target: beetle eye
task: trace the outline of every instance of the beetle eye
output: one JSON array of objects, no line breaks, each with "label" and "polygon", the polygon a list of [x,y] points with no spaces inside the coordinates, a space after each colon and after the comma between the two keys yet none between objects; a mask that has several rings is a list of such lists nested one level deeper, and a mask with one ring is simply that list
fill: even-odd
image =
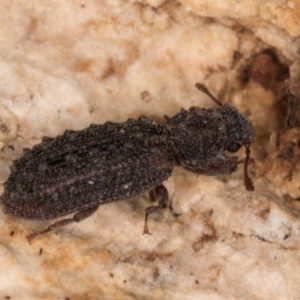
[{"label": "beetle eye", "polygon": [[232,142],[228,145],[227,150],[228,151],[230,152],[233,153],[239,150],[241,146],[239,143],[235,142]]}]

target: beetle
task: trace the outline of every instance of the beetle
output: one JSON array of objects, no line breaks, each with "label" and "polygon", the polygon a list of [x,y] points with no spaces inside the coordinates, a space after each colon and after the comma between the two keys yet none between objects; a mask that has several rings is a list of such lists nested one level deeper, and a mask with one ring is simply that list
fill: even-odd
[{"label": "beetle", "polygon": [[87,128],[80,131],[67,130],[63,135],[54,138],[44,137],[41,143],[30,149],[25,149],[22,157],[12,163],[10,176],[4,184],[4,192],[0,199],[4,212],[15,217],[36,220],[48,220],[74,213],[73,217],[60,220],[41,232],[31,231],[28,237],[29,241],[37,236],[73,222],[79,222],[94,213],[100,205],[131,198],[147,192],[158,201],[158,205],[147,207],[145,213],[144,234],[149,234],[147,222],[150,214],[167,207],[169,198],[167,188],[162,184],[171,174],[176,165],[194,173],[212,176],[231,173],[237,166],[237,157],[228,157],[224,151],[235,152],[243,145],[247,149],[244,165],[245,188],[250,191],[255,189],[248,175],[247,170],[250,154],[250,145],[255,139],[254,131],[248,120],[229,104],[222,105],[207,89],[204,85],[197,83],[196,87],[208,95],[218,106],[208,109],[192,107],[188,110],[183,109],[172,117],[165,116],[165,123],[144,116],[121,123],[107,122],[101,125],[92,124]]}]

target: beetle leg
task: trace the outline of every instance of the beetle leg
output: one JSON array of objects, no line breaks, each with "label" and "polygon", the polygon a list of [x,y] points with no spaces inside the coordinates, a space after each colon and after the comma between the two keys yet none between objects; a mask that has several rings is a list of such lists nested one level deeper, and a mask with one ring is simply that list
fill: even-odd
[{"label": "beetle leg", "polygon": [[99,206],[95,206],[84,210],[82,210],[76,213],[72,218],[68,218],[64,219],[52,224],[46,229],[44,231],[38,232],[31,230],[29,235],[27,237],[30,243],[36,236],[44,234],[50,231],[54,230],[58,228],[69,224],[75,222],[79,222],[85,219],[90,216],[97,210]]},{"label": "beetle leg", "polygon": [[166,208],[168,204],[169,200],[169,197],[168,192],[165,186],[161,184],[156,187],[149,192],[149,196],[152,202],[154,198],[155,199],[158,201],[158,205],[147,207],[145,210],[145,217],[144,230],[143,234],[151,234],[148,229],[148,225],[147,224],[149,215],[155,212],[160,209]]}]

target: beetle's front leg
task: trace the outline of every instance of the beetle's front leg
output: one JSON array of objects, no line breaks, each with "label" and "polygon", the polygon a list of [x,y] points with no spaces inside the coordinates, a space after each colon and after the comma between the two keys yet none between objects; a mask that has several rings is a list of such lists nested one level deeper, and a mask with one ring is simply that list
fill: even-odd
[{"label": "beetle's front leg", "polygon": [[154,188],[155,189],[150,190],[149,195],[151,200],[155,199],[157,200],[159,204],[154,206],[147,207],[145,210],[145,219],[144,230],[143,234],[151,234],[148,229],[148,225],[147,224],[149,215],[155,212],[160,209],[163,209],[167,207],[169,201],[169,197],[168,192],[165,186],[161,184]]},{"label": "beetle's front leg", "polygon": [[41,235],[56,229],[63,226],[67,225],[74,222],[79,222],[85,219],[90,216],[97,210],[99,206],[95,206],[78,212],[71,218],[67,218],[50,225],[48,228],[40,232],[37,232],[33,230],[32,229],[30,233],[27,237],[27,238],[29,241],[30,244],[33,238],[34,239],[36,236]]}]

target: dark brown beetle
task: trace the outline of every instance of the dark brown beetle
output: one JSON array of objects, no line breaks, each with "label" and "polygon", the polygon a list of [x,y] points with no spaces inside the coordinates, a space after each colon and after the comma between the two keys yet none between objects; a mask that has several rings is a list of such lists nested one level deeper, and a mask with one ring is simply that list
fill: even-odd
[{"label": "dark brown beetle", "polygon": [[4,213],[20,218],[36,220],[49,220],[75,212],[74,218],[67,218],[53,224],[41,232],[32,231],[28,238],[32,240],[36,236],[73,222],[78,222],[91,215],[100,205],[137,196],[145,192],[150,192],[150,196],[155,197],[160,204],[146,208],[144,233],[149,233],[147,223],[148,215],[168,205],[168,192],[162,183],[170,176],[175,166],[180,166],[192,172],[211,176],[230,173],[237,167],[237,157],[227,157],[224,151],[235,152],[242,146],[246,146],[246,157],[244,167],[245,185],[248,190],[255,189],[247,173],[250,150],[249,146],[254,140],[254,131],[248,120],[233,107],[227,104],[223,105],[200,83],[195,86],[204,92],[218,104],[218,108],[208,109],[193,107],[188,110],[183,109],[173,117],[165,117],[167,123],[163,124],[150,118],[141,116],[136,120],[130,119],[123,123],[108,122],[102,125],[93,125],[81,131],[66,131],[63,135],[53,138],[46,137],[31,150],[25,149],[22,157],[12,163],[10,176],[4,186],[4,193],[1,198]]}]

